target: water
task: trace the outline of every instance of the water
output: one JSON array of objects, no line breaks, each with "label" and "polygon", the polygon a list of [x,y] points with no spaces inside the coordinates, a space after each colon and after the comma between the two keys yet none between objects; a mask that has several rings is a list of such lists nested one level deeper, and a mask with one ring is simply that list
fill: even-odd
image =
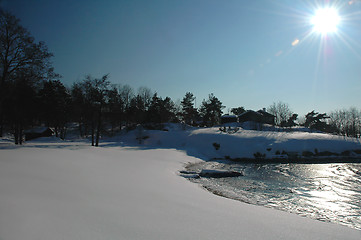
[{"label": "water", "polygon": [[357,229],[361,229],[361,164],[340,163],[334,164],[249,164],[229,163],[212,161],[188,165],[186,170],[195,171],[199,171],[202,169],[222,169],[243,172],[244,176],[232,178],[207,178],[191,179],[191,181],[201,184],[207,189],[217,194],[248,203],[260,205],[298,214],[304,216],[323,221],[336,223],[348,226]]}]

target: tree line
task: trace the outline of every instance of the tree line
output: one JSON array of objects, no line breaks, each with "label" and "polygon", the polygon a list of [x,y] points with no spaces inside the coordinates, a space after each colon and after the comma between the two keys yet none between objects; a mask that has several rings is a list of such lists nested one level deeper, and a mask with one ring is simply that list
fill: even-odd
[{"label": "tree line", "polygon": [[[100,77],[86,76],[80,81],[68,88],[60,81],[61,76],[54,71],[51,60],[53,55],[48,49],[44,42],[36,42],[27,29],[20,25],[20,20],[10,13],[0,9],[0,137],[6,132],[13,133],[15,144],[22,144],[25,129],[41,125],[52,127],[58,137],[65,138],[69,123],[76,122],[81,137],[91,136],[92,145],[98,146],[101,135],[106,131],[111,134],[120,129],[125,128],[132,129],[138,124],[148,125],[149,128],[157,128],[161,124],[167,122],[182,122],[189,125],[206,126],[212,126],[220,124],[223,106],[221,101],[212,93],[201,104],[199,108],[194,105],[195,97],[192,92],[187,92],[180,102],[175,102],[169,97],[163,98],[147,87],[141,87],[136,91],[128,85],[116,85],[109,80],[110,76],[106,74]],[[354,108],[347,110],[341,110],[333,112],[329,115],[311,112],[305,116],[304,126],[350,136],[360,136],[360,112]],[[277,118],[275,124],[282,127],[291,127],[296,125],[297,114],[293,113],[285,103],[280,102],[272,104],[267,110]],[[232,113],[238,115],[246,111],[243,107],[231,108]]]},{"label": "tree line", "polygon": [[354,137],[359,138],[361,134],[361,111],[354,107],[350,107],[349,109],[344,109],[331,111],[329,114],[316,112],[315,110],[308,112],[303,118],[296,121],[298,118],[298,114],[292,112],[288,104],[281,102],[277,102],[279,103],[274,103],[268,107],[267,111],[275,116],[275,125],[282,127],[293,127],[297,125],[324,132],[329,133],[336,134],[349,137]]}]

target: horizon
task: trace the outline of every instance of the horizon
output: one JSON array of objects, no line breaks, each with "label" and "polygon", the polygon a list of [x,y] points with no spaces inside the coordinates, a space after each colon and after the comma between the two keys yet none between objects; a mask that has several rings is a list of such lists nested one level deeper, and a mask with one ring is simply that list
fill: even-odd
[{"label": "horizon", "polygon": [[[44,41],[54,56],[53,61],[56,72],[64,77],[60,80],[69,87],[75,82],[80,81],[88,74],[97,77],[109,73],[111,83],[129,85],[135,90],[144,85],[164,97],[169,96],[174,101],[181,100],[187,92],[191,92],[197,97],[197,108],[212,92],[226,107],[223,112],[227,113],[229,109],[242,106],[246,109],[257,110],[268,107],[274,102],[281,101],[288,104],[292,111],[302,116],[311,111],[324,112],[353,107],[360,109],[361,73],[359,66],[361,58],[361,46],[355,41],[361,38],[361,1],[327,1],[323,3],[319,1],[265,1],[250,2],[230,1],[226,3],[219,1],[154,1],[109,1],[102,3],[95,1],[48,1],[2,0],[0,6],[20,19],[22,25],[27,28],[37,41]],[[314,31],[310,20],[321,7],[332,7],[337,10],[340,18],[337,28],[333,33],[321,33]]]}]

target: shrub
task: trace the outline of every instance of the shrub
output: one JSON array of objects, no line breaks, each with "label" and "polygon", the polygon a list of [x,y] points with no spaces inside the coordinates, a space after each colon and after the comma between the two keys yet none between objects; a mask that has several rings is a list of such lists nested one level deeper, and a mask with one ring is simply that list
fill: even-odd
[{"label": "shrub", "polygon": [[319,152],[315,155],[320,156],[336,156],[339,154],[327,151],[322,151],[324,152]]},{"label": "shrub", "polygon": [[302,154],[303,157],[310,157],[315,156],[313,155],[315,154],[310,151],[303,151]]},{"label": "shrub", "polygon": [[219,150],[220,146],[221,145],[215,142],[212,144],[214,146],[215,150]]},{"label": "shrub", "polygon": [[264,159],[266,155],[267,154],[263,154],[259,152],[257,152],[253,154],[256,159]]},{"label": "shrub", "polygon": [[352,151],[355,152],[357,154],[361,154],[361,149],[357,149]]},{"label": "shrub", "polygon": [[351,155],[351,151],[345,150],[347,151],[344,151],[340,154],[343,156],[350,156]]}]

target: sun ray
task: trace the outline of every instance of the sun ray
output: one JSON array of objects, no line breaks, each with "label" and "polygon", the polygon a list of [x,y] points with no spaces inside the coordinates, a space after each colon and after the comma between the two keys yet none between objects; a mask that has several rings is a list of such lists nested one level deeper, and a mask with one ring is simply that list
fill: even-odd
[{"label": "sun ray", "polygon": [[345,46],[357,57],[361,60],[361,55],[355,51],[354,47],[352,46],[356,46],[361,49],[361,45],[353,39],[347,36],[347,34],[343,33],[338,33],[337,35],[338,39],[340,39]]}]

